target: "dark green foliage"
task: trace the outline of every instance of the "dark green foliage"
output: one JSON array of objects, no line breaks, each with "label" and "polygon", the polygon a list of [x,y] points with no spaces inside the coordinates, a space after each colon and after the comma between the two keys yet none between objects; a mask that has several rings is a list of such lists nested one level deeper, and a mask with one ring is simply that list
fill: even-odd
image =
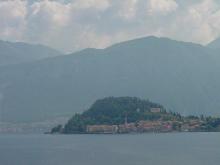
[{"label": "dark green foliage", "polygon": [[[134,97],[108,97],[103,99],[98,100],[86,111],[81,114],[75,114],[65,125],[62,130],[62,126],[58,126],[52,129],[51,133],[57,132],[61,132],[67,134],[82,133],[86,133],[86,125],[115,125],[124,124],[126,118],[128,123],[136,123],[141,120],[156,121],[154,120],[168,121],[172,122],[173,130],[176,131],[181,131],[181,124],[184,122],[197,121],[198,123],[202,122],[201,128],[195,129],[198,131],[220,131],[220,119],[218,118],[207,117],[203,116],[199,117],[195,116],[189,116],[185,117],[180,115],[179,113],[171,112],[167,112],[164,107],[158,104],[150,102],[149,100],[144,100]],[[152,112],[150,108],[160,108],[160,112]]]},{"label": "dark green foliage", "polygon": [[53,128],[52,128],[51,132],[52,134],[55,133],[61,133],[62,131],[62,125],[59,125],[57,126]]},{"label": "dark green foliage", "polygon": [[185,117],[188,119],[194,119],[195,120],[200,118],[197,116],[190,115],[190,116]]},{"label": "dark green foliage", "polygon": [[216,131],[220,131],[220,118],[216,118],[208,117],[206,119],[206,124],[204,126],[205,129],[208,130]]},{"label": "dark green foliage", "polygon": [[157,114],[149,114],[151,108],[159,108],[164,109],[161,105],[154,103],[151,102],[147,100],[142,100],[138,98],[134,97],[119,97],[117,98],[113,97],[110,97],[99,100],[98,100],[92,105],[90,109],[82,114],[85,118],[89,117],[95,120],[97,125],[98,124],[120,124],[124,123],[125,116],[127,116],[128,120],[128,122],[134,122],[143,119],[147,119],[152,120],[161,116]]},{"label": "dark green foliage", "polygon": [[[86,125],[104,124],[111,125],[116,124],[116,125],[125,123],[124,122],[126,117],[128,122],[136,122],[142,120],[157,120],[163,117],[163,116],[167,116],[168,114],[165,109],[161,105],[154,103],[151,102],[147,100],[143,100],[135,97],[109,97],[99,100],[97,100],[89,109],[80,115],[81,114],[75,114],[67,123],[64,127],[63,133],[85,133],[86,129]],[[162,112],[158,113],[154,113],[150,112],[151,108],[160,108]]]},{"label": "dark green foliage", "polygon": [[174,122],[172,126],[173,126],[173,130],[178,131],[180,131],[181,128],[181,124],[177,122]]},{"label": "dark green foliage", "polygon": [[66,133],[78,133],[83,132],[85,131],[86,123],[85,119],[80,115],[79,114],[75,114],[67,123],[64,127],[64,128],[63,132]]}]

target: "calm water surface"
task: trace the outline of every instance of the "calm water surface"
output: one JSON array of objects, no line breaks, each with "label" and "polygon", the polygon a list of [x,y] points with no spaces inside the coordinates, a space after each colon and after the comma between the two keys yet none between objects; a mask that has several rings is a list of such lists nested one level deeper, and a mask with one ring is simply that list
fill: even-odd
[{"label": "calm water surface", "polygon": [[179,133],[175,134],[171,133],[172,134],[156,134],[122,135],[41,135],[0,135],[0,165],[220,165],[220,133]]}]

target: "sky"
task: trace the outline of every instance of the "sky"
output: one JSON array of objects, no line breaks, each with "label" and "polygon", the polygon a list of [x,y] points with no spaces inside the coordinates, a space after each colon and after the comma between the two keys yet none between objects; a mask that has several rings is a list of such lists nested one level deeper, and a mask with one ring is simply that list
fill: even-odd
[{"label": "sky", "polygon": [[95,48],[104,48],[112,44],[123,41],[152,35],[160,37],[166,37],[178,40],[206,44],[220,36],[220,4],[219,0],[0,0],[0,39],[15,42],[20,41],[30,43],[41,44],[49,46],[65,52],[72,52],[90,47]]}]

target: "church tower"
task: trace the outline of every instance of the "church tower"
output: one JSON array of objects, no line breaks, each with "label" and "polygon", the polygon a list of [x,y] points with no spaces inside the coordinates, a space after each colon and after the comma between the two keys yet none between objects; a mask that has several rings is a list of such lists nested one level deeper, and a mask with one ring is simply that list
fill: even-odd
[{"label": "church tower", "polygon": [[128,122],[127,117],[127,112],[125,115],[125,124],[124,122],[125,126],[127,126]]}]

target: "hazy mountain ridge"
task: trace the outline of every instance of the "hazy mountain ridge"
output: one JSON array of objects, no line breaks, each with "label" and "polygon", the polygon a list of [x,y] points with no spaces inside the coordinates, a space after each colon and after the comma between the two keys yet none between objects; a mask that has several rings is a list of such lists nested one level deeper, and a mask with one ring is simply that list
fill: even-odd
[{"label": "hazy mountain ridge", "polygon": [[214,49],[220,49],[220,38],[218,38],[212,41],[208,44],[207,43],[207,47]]},{"label": "hazy mountain ridge", "polygon": [[74,112],[86,110],[94,100],[108,96],[135,96],[156,101],[162,103],[166,108],[185,114],[219,114],[220,100],[218,90],[220,90],[220,79],[218,76],[220,58],[215,50],[196,44],[176,41],[165,38],[148,37],[117,44],[105,49],[88,49],[65,56],[60,56],[26,64],[0,68],[1,100],[1,119],[5,121],[16,121],[37,120],[54,116],[67,115],[72,115]]},{"label": "hazy mountain ridge", "polygon": [[41,45],[34,45],[21,42],[12,42],[4,41],[0,40],[0,66],[5,65],[13,64],[17,64],[21,63],[34,61],[50,57],[54,57],[62,54],[62,53],[58,51],[48,47]]}]

